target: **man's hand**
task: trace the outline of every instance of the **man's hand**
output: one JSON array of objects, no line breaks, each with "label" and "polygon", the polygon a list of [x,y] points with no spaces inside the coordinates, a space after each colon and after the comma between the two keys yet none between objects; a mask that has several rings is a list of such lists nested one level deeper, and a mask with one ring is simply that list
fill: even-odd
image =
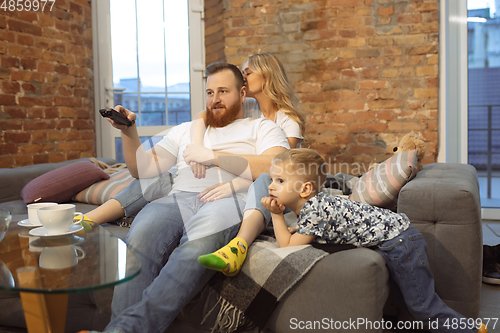
[{"label": "man's hand", "polygon": [[282,214],[285,209],[285,207],[283,204],[279,203],[277,199],[269,197],[265,197],[261,199],[261,204],[268,210],[272,213],[275,214]]},{"label": "man's hand", "polygon": [[213,151],[199,144],[189,144],[186,148],[183,153],[184,160],[188,165],[192,162],[194,162],[208,166],[216,164],[215,157]]},{"label": "man's hand", "polygon": [[227,183],[222,183],[213,185],[209,187],[203,191],[198,194],[198,198],[205,203],[210,201],[214,201],[219,199],[231,197],[233,194],[233,190],[231,187],[229,182],[225,182]]},{"label": "man's hand", "polygon": [[194,177],[198,179],[205,178],[206,173],[206,169],[208,169],[208,166],[194,162],[190,162],[191,169],[194,175]]},{"label": "man's hand", "polygon": [[[136,115],[134,113],[120,105],[116,105],[114,109],[118,112],[119,112],[126,116],[128,120],[133,121],[137,120],[136,119]],[[109,123],[114,127],[122,131],[127,129],[133,126],[120,125],[116,123],[111,119],[110,118],[106,118]]]}]

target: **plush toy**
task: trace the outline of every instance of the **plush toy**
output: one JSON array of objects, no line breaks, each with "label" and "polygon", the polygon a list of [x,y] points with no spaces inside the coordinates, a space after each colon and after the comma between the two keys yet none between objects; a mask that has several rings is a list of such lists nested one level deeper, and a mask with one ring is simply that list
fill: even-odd
[{"label": "plush toy", "polygon": [[[422,160],[424,157],[426,150],[426,146],[423,137],[421,133],[415,133],[412,131],[401,138],[398,146],[393,149],[394,153],[401,153],[407,151],[418,149],[417,162],[417,168],[419,172],[423,167]],[[376,167],[380,163],[372,163],[369,168],[370,170]]]}]

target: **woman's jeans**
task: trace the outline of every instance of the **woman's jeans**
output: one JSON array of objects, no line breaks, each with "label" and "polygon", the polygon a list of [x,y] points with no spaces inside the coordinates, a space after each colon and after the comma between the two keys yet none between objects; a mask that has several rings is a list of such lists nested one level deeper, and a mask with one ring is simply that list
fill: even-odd
[{"label": "woman's jeans", "polygon": [[113,318],[106,329],[118,329],[124,332],[134,332],[163,333],[176,317],[181,310],[204,286],[217,271],[207,269],[198,263],[198,256],[215,251],[235,237],[240,225],[244,202],[234,197],[203,203],[197,197],[197,193],[181,192],[155,200],[145,206],[137,215],[126,238],[127,244],[134,250],[141,262],[141,272],[136,278],[115,287],[112,305]]},{"label": "woman's jeans", "polygon": [[423,236],[414,226],[410,225],[408,229],[396,237],[379,245],[375,250],[383,256],[390,273],[390,279],[391,293],[395,301],[400,308],[407,311],[412,314],[415,319],[421,321],[426,325],[437,320],[439,325],[438,331],[431,326],[429,329],[434,332],[474,332],[478,329],[452,329],[454,323],[461,323],[459,319],[465,317],[448,307],[439,297],[435,292],[434,285],[434,279],[430,270],[426,254],[427,245]]},{"label": "woman's jeans", "polygon": [[112,198],[119,201],[123,208],[126,216],[128,217],[132,216],[141,210],[148,203],[154,200],[167,196],[171,191],[175,174],[168,171],[156,177],[145,179],[135,179],[123,190],[118,193],[118,194]]},{"label": "woman's jeans", "polygon": [[[267,173],[263,173],[253,182],[249,188],[247,195],[247,199],[245,207],[245,211],[252,209],[258,210],[263,214],[264,218],[264,223],[267,225],[271,219],[271,212],[264,207],[261,203],[261,199],[269,196],[269,192],[268,188],[272,181],[270,175]],[[285,214],[291,211],[288,207],[286,207],[284,213]]]}]

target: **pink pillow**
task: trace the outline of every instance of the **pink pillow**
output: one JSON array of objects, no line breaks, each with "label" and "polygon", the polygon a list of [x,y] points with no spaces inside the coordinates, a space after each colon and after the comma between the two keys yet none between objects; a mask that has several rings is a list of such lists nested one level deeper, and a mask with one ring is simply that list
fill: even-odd
[{"label": "pink pillow", "polygon": [[34,179],[25,186],[21,192],[21,196],[26,204],[37,202],[54,202],[61,203],[70,201],[71,197],[80,191],[100,180],[109,178],[108,174],[91,162],[82,161],[70,164],[48,172]]}]

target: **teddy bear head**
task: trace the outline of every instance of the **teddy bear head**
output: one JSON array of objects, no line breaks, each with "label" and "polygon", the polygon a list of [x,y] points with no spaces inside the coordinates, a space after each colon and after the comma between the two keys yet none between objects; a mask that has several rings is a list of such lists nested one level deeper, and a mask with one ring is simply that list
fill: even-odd
[{"label": "teddy bear head", "polygon": [[421,170],[423,166],[422,163],[422,159],[424,158],[426,150],[426,146],[422,134],[418,133],[410,132],[401,138],[398,146],[393,149],[394,153],[401,153],[407,151],[418,149],[417,162],[418,160],[418,169]]}]

